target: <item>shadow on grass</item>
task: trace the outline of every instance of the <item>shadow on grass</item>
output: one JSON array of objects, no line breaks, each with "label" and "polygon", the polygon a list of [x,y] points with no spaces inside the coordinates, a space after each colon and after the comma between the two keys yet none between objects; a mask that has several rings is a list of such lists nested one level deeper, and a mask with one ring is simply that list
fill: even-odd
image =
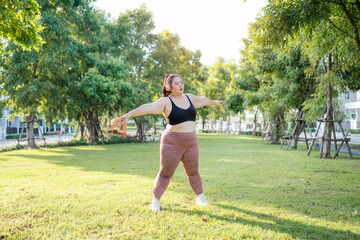
[{"label": "shadow on grass", "polygon": [[[287,219],[282,219],[275,216],[270,215],[243,209],[229,205],[223,204],[212,204],[214,205],[227,210],[235,211],[239,214],[244,214],[257,217],[260,221],[246,219],[242,218],[238,218],[234,221],[234,216],[232,215],[228,217],[224,216],[220,216],[207,211],[195,210],[197,211],[185,210],[181,210],[167,209],[168,211],[172,211],[182,213],[189,215],[196,215],[201,218],[205,215],[211,219],[212,218],[222,221],[228,222],[233,224],[236,223],[245,225],[249,225],[255,227],[259,227],[265,230],[273,231],[290,235],[294,238],[298,239],[360,239],[360,235],[349,231],[344,231],[332,229],[320,226],[316,226],[302,223],[300,222]],[[269,224],[270,221],[276,224]]]}]

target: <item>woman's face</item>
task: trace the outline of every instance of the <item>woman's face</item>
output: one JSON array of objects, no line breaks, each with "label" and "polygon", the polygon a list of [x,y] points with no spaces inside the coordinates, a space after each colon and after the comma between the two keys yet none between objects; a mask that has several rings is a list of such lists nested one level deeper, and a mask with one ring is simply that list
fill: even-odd
[{"label": "woman's face", "polygon": [[175,93],[180,93],[182,94],[184,89],[184,85],[183,80],[179,77],[175,77],[172,81],[172,87],[171,85],[172,89],[171,92],[177,94]]}]

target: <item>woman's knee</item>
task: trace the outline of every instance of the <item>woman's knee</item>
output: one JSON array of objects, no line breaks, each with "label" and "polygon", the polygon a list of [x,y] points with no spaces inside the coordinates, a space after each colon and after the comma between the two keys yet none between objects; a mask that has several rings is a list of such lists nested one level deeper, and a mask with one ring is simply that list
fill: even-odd
[{"label": "woman's knee", "polygon": [[170,170],[166,169],[160,168],[160,170],[158,174],[159,177],[165,178],[169,178],[169,179],[173,176],[174,172]]},{"label": "woman's knee", "polygon": [[185,168],[185,171],[188,177],[190,177],[195,176],[199,174],[198,169],[190,169],[192,170],[187,169],[187,171]]}]

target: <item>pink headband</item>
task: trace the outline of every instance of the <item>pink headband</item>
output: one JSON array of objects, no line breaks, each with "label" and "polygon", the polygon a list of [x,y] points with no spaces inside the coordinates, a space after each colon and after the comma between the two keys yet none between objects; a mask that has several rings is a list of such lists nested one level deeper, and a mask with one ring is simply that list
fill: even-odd
[{"label": "pink headband", "polygon": [[165,80],[165,84],[164,82],[165,86],[167,82],[168,83],[171,77],[176,76],[180,76],[177,74],[170,74]]},{"label": "pink headband", "polygon": [[180,76],[176,74],[170,74],[166,79],[166,80],[164,81],[169,82],[170,78],[174,77],[175,76]]}]

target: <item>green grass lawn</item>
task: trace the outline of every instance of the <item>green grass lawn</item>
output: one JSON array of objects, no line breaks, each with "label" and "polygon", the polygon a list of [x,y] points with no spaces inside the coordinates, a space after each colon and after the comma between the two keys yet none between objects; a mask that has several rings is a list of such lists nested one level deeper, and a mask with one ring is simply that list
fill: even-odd
[{"label": "green grass lawn", "polygon": [[150,210],[153,182],[159,167],[159,142],[140,144],[125,144],[98,146],[88,146],[35,150],[21,150],[0,153],[0,239],[261,239],[360,239],[360,158],[351,159],[343,152],[338,159],[320,159],[315,149],[308,158],[303,143],[298,151],[289,151],[279,149],[279,145],[267,145],[258,138],[247,136],[232,136],[205,134],[199,136],[200,154],[200,171],[203,182],[204,192],[211,205],[203,207],[195,205],[195,197],[189,186],[182,166],[179,167],[161,201],[162,211],[156,214]]}]

